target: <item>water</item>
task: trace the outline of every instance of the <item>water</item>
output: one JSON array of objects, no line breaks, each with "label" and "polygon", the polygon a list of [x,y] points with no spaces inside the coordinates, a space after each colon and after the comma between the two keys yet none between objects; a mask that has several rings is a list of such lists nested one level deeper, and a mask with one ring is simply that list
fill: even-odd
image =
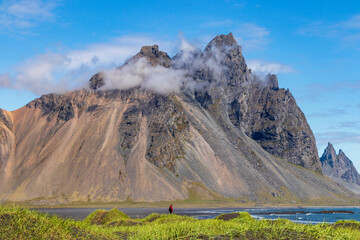
[{"label": "water", "polygon": [[[214,218],[220,214],[243,211],[249,212],[252,217],[258,219],[271,219],[273,220],[283,218],[296,222],[310,224],[314,224],[326,222],[327,223],[334,223],[339,220],[353,220],[360,221],[360,208],[350,207],[320,207],[298,208],[175,208],[175,214],[182,215],[191,216],[198,219],[209,219]],[[57,215],[61,217],[81,220],[98,208],[39,208],[35,210]],[[152,213],[168,214],[167,207],[165,208],[117,208],[132,218],[142,218]],[[352,211],[353,213],[341,213],[335,211]],[[324,211],[334,211],[334,213],[324,213]],[[110,208],[106,208],[105,209],[110,210]]]}]

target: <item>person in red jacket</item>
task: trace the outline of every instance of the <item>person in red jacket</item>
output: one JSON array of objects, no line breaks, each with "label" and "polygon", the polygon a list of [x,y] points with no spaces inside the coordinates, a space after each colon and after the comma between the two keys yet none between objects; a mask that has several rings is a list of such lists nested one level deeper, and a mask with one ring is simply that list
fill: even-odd
[{"label": "person in red jacket", "polygon": [[172,214],[174,212],[173,209],[172,205],[170,205],[168,211],[169,209],[169,213]]}]

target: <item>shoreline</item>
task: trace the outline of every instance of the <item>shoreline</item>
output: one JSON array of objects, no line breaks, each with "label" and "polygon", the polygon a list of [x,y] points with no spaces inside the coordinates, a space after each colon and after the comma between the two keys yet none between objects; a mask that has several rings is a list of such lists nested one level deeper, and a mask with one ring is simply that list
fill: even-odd
[{"label": "shoreline", "polygon": [[169,203],[159,204],[108,204],[75,204],[67,205],[69,204],[59,205],[21,205],[13,204],[16,206],[25,207],[30,209],[39,208],[90,208],[141,208],[167,208],[171,203],[175,207],[179,208],[188,209],[195,209],[193,208],[202,209],[216,209],[220,208],[224,209],[239,208],[249,208],[253,209],[270,208],[300,208],[298,209],[305,208],[360,208],[360,204],[358,205],[337,205],[333,204],[327,205],[309,205],[301,204],[303,205],[295,204],[273,205],[269,204],[257,205],[258,204],[252,205],[222,205],[200,204],[178,204],[170,202]]},{"label": "shoreline", "polygon": [[[248,207],[208,208],[188,208],[174,207],[175,215],[188,216],[200,219],[212,219],[221,214],[232,214],[242,212],[247,212],[254,218],[262,219],[263,218],[271,220],[279,218],[283,218],[291,220],[299,220],[303,219],[309,223],[320,220],[317,218],[327,219],[326,221],[330,223],[334,215],[339,216],[339,213],[345,219],[349,219],[354,218],[359,220],[359,212],[360,207],[353,207],[349,206],[345,207],[328,207],[330,206],[316,207],[312,207],[281,207],[283,208],[275,207]],[[104,211],[109,211],[115,209],[124,213],[134,219],[144,218],[152,214],[156,214],[169,215],[168,211],[168,207],[124,208],[125,207],[113,208],[98,208],[95,207],[91,208],[36,208],[30,209],[37,212],[41,212],[62,217],[63,218],[70,218],[78,220],[82,220],[97,210]],[[313,215],[310,217],[307,215]]]}]

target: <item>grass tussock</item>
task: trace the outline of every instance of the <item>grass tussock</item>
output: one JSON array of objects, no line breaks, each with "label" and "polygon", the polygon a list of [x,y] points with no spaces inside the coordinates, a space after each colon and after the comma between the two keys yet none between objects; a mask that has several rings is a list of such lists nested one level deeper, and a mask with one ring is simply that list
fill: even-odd
[{"label": "grass tussock", "polygon": [[274,220],[255,220],[246,212],[223,214],[214,219],[204,220],[199,220],[185,216],[152,214],[142,219],[131,219],[125,214],[115,209],[109,211],[103,210],[98,210],[89,215],[84,221],[77,221],[69,219],[62,219],[55,216],[51,216],[26,209],[14,207],[0,207],[0,239],[360,239],[360,223],[355,221],[340,221],[334,224],[319,224],[315,225],[305,224],[297,224],[285,219]]}]

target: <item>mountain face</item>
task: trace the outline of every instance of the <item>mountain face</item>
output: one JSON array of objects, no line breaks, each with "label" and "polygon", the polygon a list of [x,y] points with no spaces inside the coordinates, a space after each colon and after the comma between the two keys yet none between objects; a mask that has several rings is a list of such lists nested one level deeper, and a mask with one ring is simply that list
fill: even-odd
[{"label": "mountain face", "polygon": [[[360,175],[357,171],[352,162],[345,154],[342,150],[339,150],[339,154],[336,154],[335,150],[332,144],[328,142],[328,145],[320,159],[322,166],[324,174],[330,177],[336,181],[347,186],[350,184],[355,184],[360,186]],[[344,184],[344,182],[349,183],[349,184]]]},{"label": "mountain face", "polygon": [[[240,201],[271,202],[307,201],[315,199],[330,199],[342,201],[342,196],[349,198],[353,194],[323,176],[313,134],[290,91],[279,88],[276,75],[268,75],[265,80],[251,73],[247,66],[239,45],[231,34],[216,36],[203,51],[197,49],[183,50],[172,58],[160,50],[157,45],[143,47],[140,52],[115,70],[115,75],[105,72],[95,74],[89,81],[89,90],[80,90],[62,94],[47,94],[12,112],[0,110],[0,201],[43,201],[52,202],[98,201],[105,202],[131,200],[136,201],[161,201],[191,198],[195,196],[204,199],[236,198]],[[114,75],[117,81],[133,80],[124,88],[111,88],[109,84],[114,80]],[[170,80],[175,89],[166,93],[156,91],[157,87],[164,87]],[[166,81],[154,84],[165,77]],[[131,75],[135,71],[137,76]]]}]

